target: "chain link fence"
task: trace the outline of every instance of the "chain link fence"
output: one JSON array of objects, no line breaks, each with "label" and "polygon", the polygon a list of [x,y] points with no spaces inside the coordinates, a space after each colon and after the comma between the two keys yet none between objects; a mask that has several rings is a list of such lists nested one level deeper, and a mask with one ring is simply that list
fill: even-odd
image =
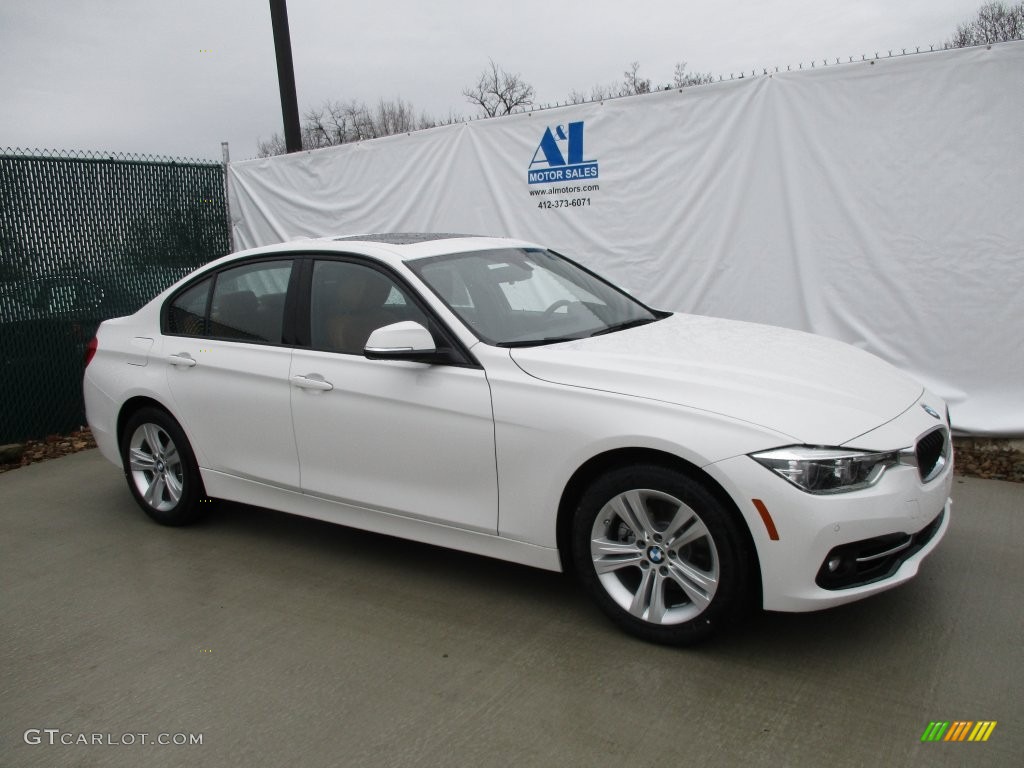
[{"label": "chain link fence", "polygon": [[223,168],[220,163],[111,153],[5,150],[0,157],[0,444],[71,431],[85,422],[81,388],[85,347],[102,320],[133,313],[152,297],[195,268],[230,251]]}]

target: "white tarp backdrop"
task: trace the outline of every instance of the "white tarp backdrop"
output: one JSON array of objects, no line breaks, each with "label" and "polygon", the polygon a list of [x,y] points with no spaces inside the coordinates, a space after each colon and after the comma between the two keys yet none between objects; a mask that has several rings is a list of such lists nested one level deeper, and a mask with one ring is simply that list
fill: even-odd
[{"label": "white tarp backdrop", "polygon": [[605,274],[656,307],[786,326],[833,337],[872,351],[916,376],[949,402],[956,430],[981,435],[1024,436],[1024,43],[1015,43],[817,67],[684,89],[471,122],[294,155],[230,163],[228,181],[236,247],[243,248],[308,236],[396,231],[438,231],[511,236],[543,243]]}]

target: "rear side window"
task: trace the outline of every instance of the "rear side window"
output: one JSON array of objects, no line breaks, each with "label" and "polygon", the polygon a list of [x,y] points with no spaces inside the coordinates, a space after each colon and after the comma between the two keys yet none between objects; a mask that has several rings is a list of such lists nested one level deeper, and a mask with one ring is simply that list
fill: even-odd
[{"label": "rear side window", "polygon": [[201,282],[181,293],[173,302],[168,313],[168,333],[192,336],[206,336],[206,325],[205,316],[212,278]]},{"label": "rear side window", "polygon": [[284,307],[293,261],[288,261],[261,262],[225,270],[217,275],[211,305],[208,333],[213,337],[259,342],[282,343]]},{"label": "rear side window", "polygon": [[282,343],[285,304],[293,263],[289,259],[252,263],[226,269],[191,286],[173,297],[166,311],[166,332],[170,334],[278,344]]}]

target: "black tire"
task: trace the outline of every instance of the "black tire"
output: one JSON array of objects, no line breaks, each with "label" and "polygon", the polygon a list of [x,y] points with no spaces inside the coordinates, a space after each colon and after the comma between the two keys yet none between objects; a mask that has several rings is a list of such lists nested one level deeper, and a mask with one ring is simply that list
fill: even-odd
[{"label": "black tire", "polygon": [[745,612],[750,585],[750,556],[744,535],[734,515],[700,482],[683,473],[658,465],[640,465],[613,470],[598,478],[582,496],[573,520],[572,551],[575,572],[603,611],[624,630],[647,641],[671,645],[688,645],[703,639],[740,617]]},{"label": "black tire", "polygon": [[190,524],[204,515],[209,505],[195,458],[186,436],[178,423],[164,411],[152,406],[139,410],[129,418],[122,433],[121,446],[122,463],[129,489],[140,507],[154,520],[162,525],[179,526]]}]

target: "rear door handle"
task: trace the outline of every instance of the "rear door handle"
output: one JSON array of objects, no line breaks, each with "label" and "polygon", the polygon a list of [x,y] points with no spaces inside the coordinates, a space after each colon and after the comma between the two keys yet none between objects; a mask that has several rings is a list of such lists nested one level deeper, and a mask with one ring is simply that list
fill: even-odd
[{"label": "rear door handle", "polygon": [[307,376],[299,375],[292,376],[290,379],[291,384],[299,388],[316,390],[321,391],[329,391],[333,389],[333,384],[325,380],[317,374],[311,374]]},{"label": "rear door handle", "polygon": [[169,364],[177,366],[194,367],[198,362],[188,354],[189,353],[182,353],[172,354],[167,356],[166,360]]}]

